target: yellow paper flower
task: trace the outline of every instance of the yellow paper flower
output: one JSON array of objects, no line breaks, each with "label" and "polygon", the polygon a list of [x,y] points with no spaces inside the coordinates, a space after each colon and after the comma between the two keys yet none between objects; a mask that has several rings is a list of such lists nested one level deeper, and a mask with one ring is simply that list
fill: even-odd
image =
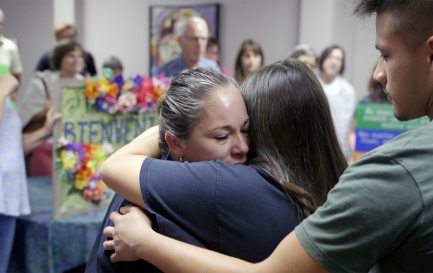
[{"label": "yellow paper flower", "polygon": [[77,162],[78,156],[76,152],[72,151],[62,150],[60,154],[61,161],[64,169],[69,171],[70,170],[75,170],[77,167]]},{"label": "yellow paper flower", "polygon": [[85,188],[89,186],[89,182],[85,180],[79,179],[76,180],[74,185],[76,189],[80,190],[84,190]]}]

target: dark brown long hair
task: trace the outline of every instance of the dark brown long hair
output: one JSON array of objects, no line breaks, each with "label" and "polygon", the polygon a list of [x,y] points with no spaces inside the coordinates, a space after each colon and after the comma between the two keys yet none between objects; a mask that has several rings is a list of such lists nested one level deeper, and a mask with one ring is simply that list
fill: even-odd
[{"label": "dark brown long hair", "polygon": [[288,59],[262,68],[246,81],[242,88],[250,119],[250,137],[253,144],[249,162],[263,170],[280,183],[284,190],[293,198],[299,209],[299,215],[301,220],[314,212],[317,207],[324,203],[330,189],[335,185],[347,164],[339,145],[332,120],[329,106],[321,86],[313,72],[304,64],[296,60]]}]

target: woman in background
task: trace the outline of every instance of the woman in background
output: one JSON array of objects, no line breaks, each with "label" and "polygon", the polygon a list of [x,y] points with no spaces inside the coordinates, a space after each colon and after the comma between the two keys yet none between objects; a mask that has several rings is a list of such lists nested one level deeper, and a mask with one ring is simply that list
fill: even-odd
[{"label": "woman in background", "polygon": [[[31,132],[40,127],[44,124],[47,111],[53,105],[54,91],[54,87],[57,80],[62,79],[84,79],[80,73],[83,69],[84,65],[84,52],[81,46],[76,42],[66,40],[61,42],[53,49],[51,58],[54,71],[47,70],[43,72],[36,72],[35,76],[30,80],[30,84],[22,98],[18,102],[18,111],[21,117],[24,134],[25,133]],[[37,146],[31,155],[29,155],[27,168],[31,176],[44,176],[51,175],[52,171],[52,144],[50,140],[44,138]]]},{"label": "woman in background", "polygon": [[0,184],[0,234],[1,238],[0,247],[0,272],[7,272],[8,265],[14,239],[16,222],[17,217],[24,215],[30,214],[30,207],[27,189],[27,185],[24,158],[24,154],[30,152],[38,145],[40,141],[49,137],[55,122],[59,117],[59,113],[55,113],[52,107],[49,109],[45,123],[42,127],[32,133],[22,134],[21,127],[21,120],[12,103],[11,96],[18,86],[18,80],[9,73],[0,77]]},{"label": "woman in background", "polygon": [[238,53],[236,58],[235,67],[235,78],[240,84],[244,82],[247,77],[262,67],[264,63],[264,54],[260,44],[255,41],[251,39],[246,39],[241,45]]},{"label": "woman in background", "polygon": [[341,145],[342,149],[347,161],[350,162],[351,158],[350,135],[352,127],[352,120],[355,109],[356,98],[353,86],[342,76],[345,70],[345,52],[343,48],[337,45],[331,45],[324,50],[321,55],[319,61],[319,78],[330,106],[334,123]]}]

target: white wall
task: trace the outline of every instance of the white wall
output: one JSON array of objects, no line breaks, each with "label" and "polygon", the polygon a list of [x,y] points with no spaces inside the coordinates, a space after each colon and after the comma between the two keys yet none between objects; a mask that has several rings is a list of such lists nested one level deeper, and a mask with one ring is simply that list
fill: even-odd
[{"label": "white wall", "polygon": [[52,0],[53,4],[53,25],[56,26],[64,23],[75,24],[75,0]]},{"label": "white wall", "polygon": [[116,55],[121,59],[125,67],[125,75],[131,75],[136,74],[147,75],[149,58],[148,33],[149,32],[148,25],[149,18],[148,13],[148,1],[138,0],[84,0],[82,14],[83,23],[82,40],[85,48],[93,54],[95,58],[98,70],[100,73],[102,62],[111,55]]},{"label": "white wall", "polygon": [[53,32],[53,9],[52,0],[0,0],[0,8],[5,14],[5,25],[4,32],[5,36],[12,38],[17,40],[20,52],[24,70],[22,77],[22,82],[19,94],[21,94],[34,70],[37,61],[42,53],[51,48],[54,43]]}]

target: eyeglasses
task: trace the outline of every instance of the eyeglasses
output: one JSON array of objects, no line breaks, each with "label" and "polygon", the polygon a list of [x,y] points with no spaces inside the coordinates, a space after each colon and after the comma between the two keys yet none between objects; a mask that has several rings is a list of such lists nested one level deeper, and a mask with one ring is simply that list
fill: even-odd
[{"label": "eyeglasses", "polygon": [[206,42],[208,41],[208,37],[198,37],[192,36],[190,37],[186,36],[185,39],[192,42],[199,42],[199,41],[203,42],[207,41]]}]

